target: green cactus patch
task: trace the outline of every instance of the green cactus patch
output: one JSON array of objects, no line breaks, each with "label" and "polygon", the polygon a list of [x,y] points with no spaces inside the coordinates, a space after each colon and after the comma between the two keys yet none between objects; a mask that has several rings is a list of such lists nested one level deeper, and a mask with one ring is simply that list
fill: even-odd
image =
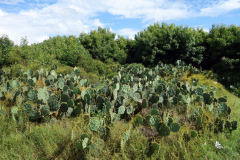
[{"label": "green cactus patch", "polygon": [[163,92],[163,86],[161,85],[159,85],[156,90],[157,93],[160,94]]},{"label": "green cactus patch", "polygon": [[67,112],[68,110],[68,104],[64,103],[61,103],[60,110],[62,112]]},{"label": "green cactus patch", "polygon": [[118,96],[117,99],[116,99],[118,104],[121,105],[123,104],[123,101],[124,97],[122,96]]},{"label": "green cactus patch", "polygon": [[124,84],[121,88],[121,89],[123,93],[127,93],[130,88],[130,87],[131,86],[127,85]]},{"label": "green cactus patch", "polygon": [[150,99],[150,100],[152,103],[156,103],[159,102],[160,97],[157,95],[153,95]]},{"label": "green cactus patch", "polygon": [[43,105],[40,107],[40,111],[42,116],[46,116],[50,114],[50,107],[47,105]]},{"label": "green cactus patch", "polygon": [[33,74],[33,69],[32,71],[31,69],[27,71],[27,75],[32,76]]},{"label": "green cactus patch", "polygon": [[126,131],[123,135],[122,138],[124,142],[128,141],[130,137],[130,131]]},{"label": "green cactus patch", "polygon": [[81,72],[80,71],[78,68],[74,68],[74,72],[77,76],[80,75]]},{"label": "green cactus patch", "polygon": [[57,100],[58,99],[56,95],[53,95],[48,98],[48,102],[55,100]]},{"label": "green cactus patch", "polygon": [[84,97],[85,104],[89,104],[90,102],[90,94],[85,94]]},{"label": "green cactus patch", "polygon": [[87,138],[82,139],[84,140],[80,140],[76,142],[76,147],[77,149],[82,151],[83,150],[87,148],[88,147],[89,139]]},{"label": "green cactus patch", "polygon": [[59,83],[58,85],[60,89],[63,89],[64,87],[64,82],[59,82]]},{"label": "green cactus patch", "polygon": [[43,100],[44,104],[45,102],[46,104],[49,97],[49,93],[47,92],[47,88],[45,87],[43,88],[38,89],[38,94],[37,95],[39,100]]},{"label": "green cactus patch", "polygon": [[143,119],[141,115],[137,115],[139,116],[136,116],[135,121],[135,123],[139,125],[143,123]]},{"label": "green cactus patch", "polygon": [[141,98],[141,97],[140,93],[136,93],[138,92],[134,93],[133,99],[135,100],[133,101],[139,102]]},{"label": "green cactus patch", "polygon": [[151,116],[151,118],[149,120],[149,124],[152,126],[157,127],[159,123],[159,118],[156,116]]},{"label": "green cactus patch", "polygon": [[89,124],[89,127],[92,132],[97,132],[100,126],[100,122],[98,118],[94,117],[92,117]]},{"label": "green cactus patch", "polygon": [[227,102],[227,99],[223,97],[219,97],[221,98],[218,98],[218,103]]},{"label": "green cactus patch", "polygon": [[174,123],[170,124],[170,131],[174,132],[178,132],[180,128],[179,124],[177,123]]},{"label": "green cactus patch", "polygon": [[200,96],[203,95],[203,91],[204,92],[202,88],[196,88],[195,90],[195,94]]},{"label": "green cactus patch", "polygon": [[69,87],[72,91],[74,87],[73,82],[70,82]]},{"label": "green cactus patch", "polygon": [[63,88],[63,91],[66,92],[69,88],[66,84]]},{"label": "green cactus patch", "polygon": [[91,97],[94,93],[94,90],[91,88],[87,88],[86,93],[90,95]]},{"label": "green cactus patch", "polygon": [[235,121],[233,121],[231,122],[232,130],[237,130],[237,123],[239,122]]},{"label": "green cactus patch", "polygon": [[153,109],[150,111],[150,115],[159,115],[159,111],[157,109]]},{"label": "green cactus patch", "polygon": [[226,103],[221,103],[218,105],[218,109],[220,113],[225,113],[227,111],[228,107]]},{"label": "green cactus patch", "polygon": [[108,101],[106,104],[106,112],[110,112],[109,111],[111,108],[111,103]]},{"label": "green cactus patch", "polygon": [[190,133],[192,139],[193,138],[197,137],[197,132],[194,130],[193,129]]},{"label": "green cactus patch", "polygon": [[142,103],[141,107],[143,108],[147,108],[148,104],[146,99],[142,99]]},{"label": "green cactus patch", "polygon": [[23,107],[23,112],[26,113],[30,113],[32,109],[32,108],[31,104],[27,103],[28,104],[24,104]]},{"label": "green cactus patch", "polygon": [[118,109],[118,114],[119,114],[121,115],[125,113],[125,106],[120,106]]},{"label": "green cactus patch", "polygon": [[210,94],[206,93],[204,93],[203,96],[205,104],[210,104],[210,100],[211,98]]},{"label": "green cactus patch", "polygon": [[78,90],[79,92],[78,88],[73,88],[73,94],[78,94],[79,93]]},{"label": "green cactus patch", "polygon": [[173,89],[169,89],[169,91],[167,92],[170,98],[171,97],[175,96],[175,91]]},{"label": "green cactus patch", "polygon": [[34,110],[32,111],[31,111],[29,115],[32,120],[36,120],[40,118],[40,115],[38,111]]},{"label": "green cactus patch", "polygon": [[114,114],[112,119],[114,123],[116,123],[120,121],[120,115],[118,114]]},{"label": "green cactus patch", "polygon": [[128,106],[126,110],[127,114],[129,115],[133,113],[133,106]]},{"label": "green cactus patch", "polygon": [[156,128],[158,133],[162,136],[166,136],[170,135],[170,130],[168,126],[167,126],[163,123],[159,123],[157,127]]},{"label": "green cactus patch", "polygon": [[59,105],[58,101],[54,100],[53,101],[49,101],[48,104],[50,108],[50,111],[57,111],[59,109]]},{"label": "green cactus patch", "polygon": [[45,81],[46,86],[50,86],[50,82],[47,78]]},{"label": "green cactus patch", "polygon": [[19,84],[18,80],[12,80],[10,85],[12,89],[14,89],[20,87],[20,82]]},{"label": "green cactus patch", "polygon": [[36,90],[31,90],[30,92],[29,90],[28,97],[32,102],[33,100],[33,102],[38,100],[37,93],[38,95],[38,91]]},{"label": "green cactus patch", "polygon": [[62,94],[61,97],[61,101],[64,102],[68,102],[69,98],[69,96],[65,94]]}]

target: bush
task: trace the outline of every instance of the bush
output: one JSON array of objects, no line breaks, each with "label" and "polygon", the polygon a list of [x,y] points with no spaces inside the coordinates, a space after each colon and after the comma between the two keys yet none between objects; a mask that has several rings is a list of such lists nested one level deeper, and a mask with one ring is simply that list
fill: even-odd
[{"label": "bush", "polygon": [[207,34],[201,29],[196,29],[180,26],[175,26],[174,24],[168,25],[163,22],[161,26],[159,23],[154,23],[154,25],[150,25],[147,29],[138,33],[135,37],[136,43],[136,53],[135,58],[138,63],[142,63],[146,66],[156,66],[159,61],[168,64],[174,64],[178,60],[182,60],[189,64],[190,63],[194,65],[198,65],[202,62],[203,58],[203,53],[205,49],[204,45],[204,41]]},{"label": "bush", "polygon": [[14,44],[14,43],[12,40],[11,41],[7,35],[3,34],[2,36],[1,34],[0,41],[0,63],[1,67],[3,65],[7,65],[6,63],[9,58],[9,55],[13,48]]},{"label": "bush", "polygon": [[118,40],[114,40],[116,34],[111,32],[109,29],[98,27],[98,30],[94,30],[89,33],[91,34],[82,33],[80,34],[79,39],[84,48],[87,49],[94,59],[97,59],[104,62],[107,61],[112,61],[108,59],[111,59],[116,62],[123,64],[126,62],[127,54],[125,53],[126,41],[122,36],[118,36]]},{"label": "bush", "polygon": [[211,62],[207,62],[212,64],[212,68],[219,73],[223,71],[231,71],[235,70],[235,71],[239,70],[240,60],[239,62],[240,56],[240,27],[235,25],[228,26],[224,25],[213,25],[208,35],[207,41],[208,47],[208,52],[206,56],[208,56]]}]

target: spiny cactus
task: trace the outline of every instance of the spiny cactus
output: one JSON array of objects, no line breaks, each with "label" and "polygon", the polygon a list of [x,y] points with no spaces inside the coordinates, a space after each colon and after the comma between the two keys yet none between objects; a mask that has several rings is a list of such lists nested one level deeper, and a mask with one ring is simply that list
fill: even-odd
[{"label": "spiny cactus", "polygon": [[125,106],[120,106],[118,109],[118,114],[119,114],[121,115],[125,113]]},{"label": "spiny cactus", "polygon": [[19,84],[18,80],[12,80],[10,85],[12,89],[14,89],[20,87],[20,82]]},{"label": "spiny cactus", "polygon": [[179,124],[177,123],[171,123],[170,126],[170,131],[174,132],[178,132],[180,128]]},{"label": "spiny cactus", "polygon": [[196,88],[195,90],[195,94],[200,96],[203,95],[203,89],[201,88]]},{"label": "spiny cactus", "polygon": [[100,122],[98,118],[94,117],[92,117],[90,121],[89,126],[90,130],[94,132],[97,132],[100,126]]},{"label": "spiny cactus", "polygon": [[153,109],[150,111],[150,115],[159,115],[159,111],[157,109]]},{"label": "spiny cactus", "polygon": [[159,123],[159,118],[156,116],[151,116],[149,120],[149,124],[154,127],[157,127]]},{"label": "spiny cactus", "polygon": [[48,104],[50,108],[50,111],[57,111],[59,109],[59,105],[58,101],[54,100],[53,101],[49,101]]},{"label": "spiny cactus", "polygon": [[26,113],[30,113],[32,109],[32,108],[31,104],[27,103],[28,104],[24,104],[23,107],[23,112]]},{"label": "spiny cactus", "polygon": [[69,96],[65,94],[62,94],[61,97],[61,101],[64,102],[68,102],[69,98]]},{"label": "spiny cactus", "polygon": [[156,128],[158,133],[162,136],[166,136],[170,135],[170,130],[168,126],[167,127],[165,123],[159,123]]},{"label": "spiny cactus", "polygon": [[143,119],[141,115],[137,115],[135,119],[135,123],[138,125],[142,124],[143,123]]},{"label": "spiny cactus", "polygon": [[47,105],[41,105],[40,108],[41,116],[45,116],[44,117],[50,114],[50,107]]},{"label": "spiny cactus", "polygon": [[89,143],[89,138],[85,138],[82,140],[80,140],[76,142],[76,147],[78,150],[82,151],[88,147]]},{"label": "spiny cactus", "polygon": [[43,100],[44,104],[45,102],[46,104],[49,97],[49,93],[47,91],[47,87],[43,86],[45,87],[38,89],[38,91],[37,95],[39,100]]},{"label": "spiny cactus", "polygon": [[38,100],[37,93],[38,95],[38,91],[36,90],[31,90],[30,92],[29,90],[28,97],[31,101],[37,101]]},{"label": "spiny cactus", "polygon": [[38,111],[36,110],[32,110],[29,115],[32,121],[33,120],[38,120],[40,117],[40,115]]}]

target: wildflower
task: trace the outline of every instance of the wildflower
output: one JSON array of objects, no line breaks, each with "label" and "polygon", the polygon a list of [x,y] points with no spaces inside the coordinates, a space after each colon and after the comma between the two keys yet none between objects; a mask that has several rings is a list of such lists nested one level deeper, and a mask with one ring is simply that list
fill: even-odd
[{"label": "wildflower", "polygon": [[223,149],[223,147],[221,145],[218,141],[216,141],[215,146],[216,148]]}]

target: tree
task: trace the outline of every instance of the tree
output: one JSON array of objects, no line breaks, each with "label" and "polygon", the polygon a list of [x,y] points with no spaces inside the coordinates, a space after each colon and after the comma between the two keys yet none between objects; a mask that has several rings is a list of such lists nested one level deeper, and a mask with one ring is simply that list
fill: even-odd
[{"label": "tree", "polygon": [[205,38],[207,34],[201,29],[196,29],[180,26],[175,26],[174,24],[168,25],[163,22],[161,26],[159,23],[154,23],[154,25],[151,25],[147,28],[135,35],[136,45],[136,54],[135,59],[139,62],[137,63],[142,63],[146,66],[155,66],[160,60],[164,63],[174,63],[178,60],[182,60],[187,63],[191,63],[194,65],[198,65],[202,62],[203,58],[203,53],[205,49],[203,45]]},{"label": "tree", "polygon": [[9,57],[9,53],[12,51],[14,44],[14,42],[13,41],[9,39],[8,35],[3,34],[2,36],[1,34],[0,41],[0,63],[1,67],[3,65],[7,65],[6,62],[6,61]]},{"label": "tree", "polygon": [[127,55],[125,52],[126,41],[122,36],[118,36],[118,39],[114,40],[116,35],[115,33],[111,33],[110,29],[109,29],[98,27],[98,30],[94,30],[89,33],[91,34],[82,33],[80,34],[79,39],[81,44],[87,49],[94,59],[97,59],[102,61],[105,62],[110,59],[112,59],[109,61],[114,61],[123,64],[126,62]]}]

